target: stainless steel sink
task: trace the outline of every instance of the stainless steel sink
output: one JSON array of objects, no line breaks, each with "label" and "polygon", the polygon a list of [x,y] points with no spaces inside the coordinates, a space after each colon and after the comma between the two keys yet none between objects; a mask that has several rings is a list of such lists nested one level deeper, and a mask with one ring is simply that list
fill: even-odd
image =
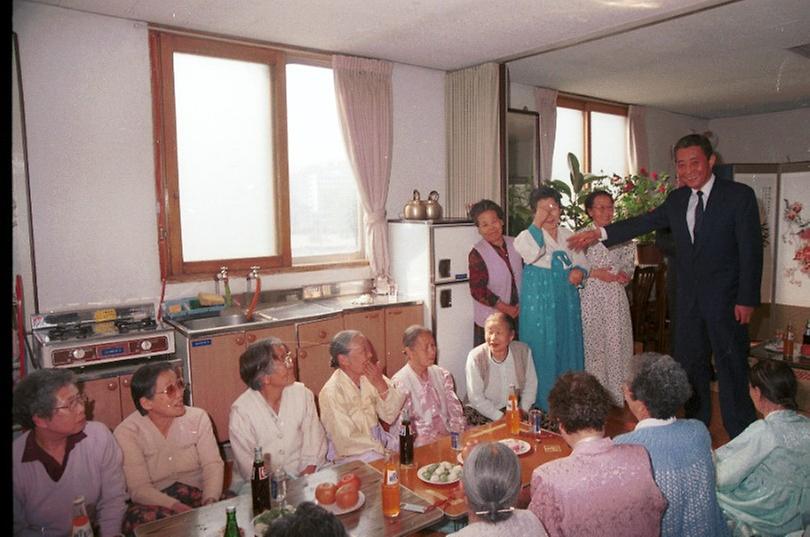
[{"label": "stainless steel sink", "polygon": [[282,321],[292,319],[299,319],[324,315],[340,311],[340,309],[326,306],[316,303],[298,302],[295,303],[258,309],[257,308],[255,318],[273,321]]},{"label": "stainless steel sink", "polygon": [[207,330],[231,326],[236,326],[246,324],[250,324],[259,320],[254,317],[254,321],[249,321],[242,312],[223,316],[217,316],[184,320],[178,322],[190,330]]}]

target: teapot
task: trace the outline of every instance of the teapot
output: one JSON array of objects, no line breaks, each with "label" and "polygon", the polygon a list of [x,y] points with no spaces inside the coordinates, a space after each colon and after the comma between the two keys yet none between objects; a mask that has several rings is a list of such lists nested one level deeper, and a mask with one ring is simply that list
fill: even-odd
[{"label": "teapot", "polygon": [[429,193],[428,199],[425,203],[426,218],[430,220],[438,220],[442,218],[442,208],[438,201],[439,197],[438,192],[434,190]]},{"label": "teapot", "polygon": [[427,218],[426,213],[426,202],[421,200],[419,191],[415,189],[413,192],[413,198],[404,205],[403,216],[406,219],[419,220],[423,220]]}]

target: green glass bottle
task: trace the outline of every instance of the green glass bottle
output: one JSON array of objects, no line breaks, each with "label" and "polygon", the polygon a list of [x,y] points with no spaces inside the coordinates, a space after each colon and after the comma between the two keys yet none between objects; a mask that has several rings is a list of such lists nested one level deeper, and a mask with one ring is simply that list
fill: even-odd
[{"label": "green glass bottle", "polygon": [[226,506],[226,524],[224,533],[224,537],[240,537],[240,532],[237,521],[236,516],[236,506]]}]

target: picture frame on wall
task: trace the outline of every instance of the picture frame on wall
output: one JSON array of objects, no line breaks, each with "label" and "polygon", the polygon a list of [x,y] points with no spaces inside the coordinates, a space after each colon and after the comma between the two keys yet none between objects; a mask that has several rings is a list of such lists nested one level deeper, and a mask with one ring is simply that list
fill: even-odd
[{"label": "picture frame on wall", "polygon": [[783,305],[806,307],[810,306],[810,162],[780,165],[779,196],[777,207],[777,224],[774,239],[776,247],[776,274],[774,290],[775,302]]}]

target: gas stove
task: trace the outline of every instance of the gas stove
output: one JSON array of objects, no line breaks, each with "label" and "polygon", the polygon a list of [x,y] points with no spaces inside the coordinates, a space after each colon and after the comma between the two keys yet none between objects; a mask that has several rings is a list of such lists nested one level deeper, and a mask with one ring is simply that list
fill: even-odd
[{"label": "gas stove", "polygon": [[31,319],[35,346],[41,367],[77,367],[145,358],[157,355],[173,354],[175,350],[174,333],[173,329],[157,321],[153,303],[57,312],[33,315]]}]

